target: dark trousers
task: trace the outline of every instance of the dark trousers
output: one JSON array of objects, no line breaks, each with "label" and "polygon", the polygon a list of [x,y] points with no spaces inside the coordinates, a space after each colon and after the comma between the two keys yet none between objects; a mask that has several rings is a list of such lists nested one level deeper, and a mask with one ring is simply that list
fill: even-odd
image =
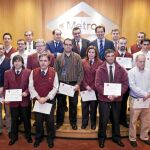
[{"label": "dark trousers", "polygon": [[127,123],[127,103],[129,95],[129,87],[128,89],[124,95],[123,96],[122,103],[121,101],[121,106],[120,119],[120,123],[124,123],[122,124]]},{"label": "dark trousers", "polygon": [[[56,121],[56,123],[59,124],[63,124],[65,115],[65,106],[66,96],[61,94],[60,94],[58,95],[57,96],[57,107],[56,118],[57,116]],[[71,126],[72,124],[76,124],[77,122],[77,112],[78,96],[78,92],[75,92],[74,97],[69,97],[69,118]]]},{"label": "dark trousers", "polygon": [[[30,109],[27,105],[27,107],[23,107],[19,106],[21,107],[10,107],[11,115],[11,139],[14,140],[18,139],[18,119],[20,115],[21,115],[23,123],[24,123],[25,134],[26,138],[27,138],[31,137],[31,129],[30,114]],[[19,114],[20,113],[22,114]]]},{"label": "dark trousers", "polygon": [[112,136],[113,140],[119,140],[120,138],[120,127],[119,122],[120,114],[121,102],[105,102],[99,101],[99,115],[100,113],[99,120],[99,129],[98,134],[99,140],[105,140],[106,138],[106,132],[107,126],[109,119],[111,113],[112,119]]},{"label": "dark trousers", "polygon": [[97,106],[98,102],[96,101],[89,101],[83,102],[82,100],[82,125],[88,126],[86,125],[88,125],[89,115],[90,115],[91,126],[96,126],[96,122],[97,110]]},{"label": "dark trousers", "polygon": [[55,132],[54,119],[54,113],[55,105],[54,101],[50,102],[53,104],[51,110],[50,115],[46,114],[42,114],[42,113],[35,112],[35,115],[36,127],[35,140],[40,142],[42,139],[44,135],[44,129],[43,124],[45,120],[45,122],[47,133],[47,140],[48,142],[53,141],[53,140],[55,136]]}]

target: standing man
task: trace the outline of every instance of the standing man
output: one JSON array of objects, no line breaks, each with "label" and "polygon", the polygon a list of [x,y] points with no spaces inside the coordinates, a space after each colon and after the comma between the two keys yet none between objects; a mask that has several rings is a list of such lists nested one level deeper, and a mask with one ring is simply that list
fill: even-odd
[{"label": "standing man", "polygon": [[[39,67],[39,55],[44,54],[42,53],[47,53],[46,48],[46,44],[44,40],[42,39],[37,39],[35,44],[36,48],[36,50],[37,52],[28,56],[27,63],[27,68],[31,69],[32,70]],[[54,58],[51,54],[50,56],[50,66],[53,67],[54,63]]]},{"label": "standing man", "polygon": [[4,53],[6,57],[10,58],[11,54],[17,51],[16,50],[16,49],[12,47],[11,42],[12,44],[12,35],[9,33],[4,33],[3,36],[4,47],[5,53]]},{"label": "standing man", "polygon": [[25,134],[26,139],[28,143],[32,143],[31,132],[30,112],[29,106],[30,102],[30,97],[28,88],[29,80],[30,70],[24,68],[24,63],[23,58],[19,55],[15,55],[17,56],[14,56],[12,61],[13,65],[13,68],[5,72],[4,79],[4,89],[5,91],[9,89],[22,89],[22,101],[18,102],[19,101],[14,102],[10,102],[11,121],[11,135],[9,143],[9,145],[13,145],[18,139],[18,117],[20,116],[20,112],[21,114],[22,120],[24,124]]},{"label": "standing man", "polygon": [[115,50],[115,48],[113,42],[105,38],[105,27],[103,26],[97,26],[95,29],[95,34],[96,32],[97,39],[96,39],[89,44],[95,46],[96,46],[99,52],[99,58],[104,61],[105,60],[105,56],[103,55],[105,55],[105,51],[108,49],[112,49]]},{"label": "standing man", "polygon": [[90,41],[86,39],[82,38],[81,37],[81,29],[78,27],[74,27],[72,33],[72,34],[74,38],[72,41],[73,41],[73,47],[72,51],[75,52],[80,55],[82,59],[85,58],[86,54],[86,51],[89,45]]},{"label": "standing man", "polygon": [[35,48],[36,50],[35,41],[33,39],[33,35],[34,35],[32,31],[28,30],[30,31],[26,31],[24,34],[26,42],[26,50],[31,54],[36,52],[36,51]]},{"label": "standing man", "polygon": [[52,31],[53,39],[53,40],[46,43],[46,49],[50,51],[51,53],[52,54],[53,54],[55,58],[63,52],[64,48],[63,47],[63,43],[61,39],[61,34],[62,34],[61,30],[57,29],[55,29]]},{"label": "standing man", "polygon": [[116,29],[112,29],[111,33],[112,37],[113,45],[114,43],[115,50],[118,50],[118,46],[119,42],[120,32],[118,28],[114,28]]},{"label": "standing man", "polygon": [[131,51],[131,54],[133,54],[140,51],[142,47],[141,45],[141,41],[146,38],[146,33],[142,32],[138,32],[137,37],[137,43],[136,43],[132,45],[131,46],[129,50]]},{"label": "standing man", "polygon": [[[109,49],[105,51],[105,60],[106,60],[98,69],[96,75],[95,83],[96,89],[98,93],[99,107],[99,115],[100,113],[99,120],[99,130],[98,132],[99,146],[101,149],[102,147],[103,149],[106,137],[107,122],[108,124],[110,113],[112,116],[112,136],[113,142],[122,147],[124,147],[124,145],[121,140],[120,133],[120,127],[119,122],[120,116],[121,102],[123,95],[126,91],[128,87],[128,78],[127,73],[124,68],[122,68],[119,64],[115,62],[115,51],[111,49]],[[121,96],[109,95],[110,96],[104,95],[104,83],[120,83],[121,85]]]},{"label": "standing man", "polygon": [[142,46],[141,50],[133,54],[133,64],[135,67],[136,61],[136,57],[140,54],[144,54],[146,58],[145,67],[146,67],[150,69],[150,53],[149,52],[150,48],[149,50],[150,46],[150,39],[146,38],[142,40],[141,43],[141,48]]},{"label": "standing man", "polygon": [[17,42],[17,52],[16,52],[10,55],[12,56],[10,56],[11,62],[11,67],[12,65],[12,61],[14,56],[18,55],[22,56],[22,57],[24,61],[24,67],[27,67],[27,63],[28,53],[27,54],[25,48],[26,50],[26,43],[24,39],[19,39]]},{"label": "standing man", "polygon": [[54,146],[54,143],[53,143],[55,135],[54,120],[54,110],[55,106],[54,103],[54,98],[57,92],[59,84],[58,83],[58,78],[57,74],[53,68],[49,67],[50,61],[50,56],[47,54],[41,54],[39,57],[39,63],[40,67],[37,68],[32,71],[30,77],[29,85],[29,89],[31,96],[32,99],[39,102],[40,104],[51,103],[52,105],[52,106],[50,114],[45,114],[37,112],[35,112],[36,130],[35,136],[35,140],[34,147],[38,147],[40,144],[44,135],[44,129],[43,124],[44,120],[46,122],[47,136],[48,147],[51,148]]},{"label": "standing man", "polygon": [[136,101],[143,100],[141,101],[146,101],[150,100],[150,70],[145,67],[146,58],[145,55],[141,54],[140,54],[136,56],[136,66],[128,72],[129,81],[130,91],[130,121],[129,134],[129,138],[131,146],[136,147],[137,147],[136,136],[136,125],[138,118],[140,121],[140,129],[141,127],[140,134],[140,140],[142,140],[145,144],[150,145],[149,135],[148,134],[150,127],[150,108],[137,108],[133,107],[135,102]]},{"label": "standing man", "polygon": [[[2,43],[0,43],[0,98],[3,98],[3,94],[4,82],[4,74],[6,70],[10,69],[10,59],[5,56],[4,54],[5,52],[4,47]],[[11,125],[11,120],[9,106],[7,103],[5,106],[5,113],[6,113],[5,117],[6,123],[6,127],[9,135],[10,137]],[[0,103],[0,134],[2,134],[2,103]]]},{"label": "standing man", "polygon": [[[73,52],[72,53],[73,44],[72,40],[68,38],[64,40],[63,48],[64,46],[64,52],[56,59],[55,68],[58,74],[59,82],[61,82],[74,86],[75,90],[74,88],[75,92],[74,97],[69,97],[69,119],[73,130],[77,130],[77,112],[78,96],[78,92],[81,82],[83,78],[83,70],[82,65],[81,58],[77,53]],[[57,95],[58,104],[57,102],[56,124],[56,127],[57,129],[61,127],[62,126],[64,121],[65,109],[64,104],[66,99],[66,95],[58,94]]]},{"label": "standing man", "polygon": [[[128,89],[123,96],[123,98],[121,104],[120,120],[120,124],[127,128],[129,127],[129,125],[127,121],[127,102],[129,95],[129,87]],[[131,55],[128,51],[127,53],[127,39],[125,37],[121,37],[119,40],[118,46],[118,50],[115,52],[115,56],[118,57],[123,57],[132,58],[132,53]]]}]

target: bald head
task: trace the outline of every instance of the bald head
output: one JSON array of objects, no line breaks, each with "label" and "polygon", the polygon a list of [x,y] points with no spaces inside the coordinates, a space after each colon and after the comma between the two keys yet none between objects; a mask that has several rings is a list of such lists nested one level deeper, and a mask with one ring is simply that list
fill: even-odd
[{"label": "bald head", "polygon": [[138,55],[137,54],[136,61],[136,65],[139,69],[140,70],[144,70],[145,66],[146,57],[142,54]]}]

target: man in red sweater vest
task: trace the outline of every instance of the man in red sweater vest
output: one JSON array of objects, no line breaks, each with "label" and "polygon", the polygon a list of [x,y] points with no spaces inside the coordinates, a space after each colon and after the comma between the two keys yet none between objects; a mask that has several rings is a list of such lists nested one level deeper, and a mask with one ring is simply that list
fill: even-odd
[{"label": "man in red sweater vest", "polygon": [[44,120],[46,122],[47,136],[48,147],[51,148],[54,146],[53,140],[54,140],[55,133],[54,122],[54,107],[55,109],[54,102],[54,98],[57,92],[58,88],[58,78],[57,74],[53,68],[49,67],[50,61],[50,57],[49,55],[45,53],[46,54],[41,54],[39,57],[39,63],[40,67],[37,68],[32,71],[30,76],[29,83],[29,89],[31,96],[32,99],[39,102],[40,104],[51,103],[52,105],[51,111],[50,114],[46,114],[39,112],[35,112],[36,130],[35,136],[35,140],[34,147],[38,147],[40,144],[44,135],[44,131],[43,124]]}]

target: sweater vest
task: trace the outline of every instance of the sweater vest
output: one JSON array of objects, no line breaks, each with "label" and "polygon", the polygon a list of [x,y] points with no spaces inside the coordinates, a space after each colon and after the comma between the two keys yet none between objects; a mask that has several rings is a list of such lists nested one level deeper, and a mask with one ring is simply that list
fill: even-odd
[{"label": "sweater vest", "polygon": [[34,87],[40,97],[46,97],[51,90],[53,89],[53,85],[55,76],[55,70],[53,68],[49,68],[45,76],[42,76],[41,71],[41,69],[39,68],[37,68],[33,70],[33,77]]}]

